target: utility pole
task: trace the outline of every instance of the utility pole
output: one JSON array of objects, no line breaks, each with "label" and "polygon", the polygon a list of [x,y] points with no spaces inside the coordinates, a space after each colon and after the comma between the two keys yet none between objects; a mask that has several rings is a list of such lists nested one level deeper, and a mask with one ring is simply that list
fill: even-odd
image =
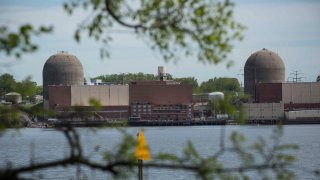
[{"label": "utility pole", "polygon": [[301,72],[300,72],[297,70],[296,70],[291,73],[289,74],[292,76],[288,77],[287,81],[291,81],[289,80],[292,79],[292,82],[296,83],[301,82],[302,79],[306,77],[299,76],[305,74]]},{"label": "utility pole", "polygon": [[244,77],[243,69],[240,69],[238,74],[236,75],[240,76],[240,88],[244,87],[243,86],[243,84],[242,80]]}]

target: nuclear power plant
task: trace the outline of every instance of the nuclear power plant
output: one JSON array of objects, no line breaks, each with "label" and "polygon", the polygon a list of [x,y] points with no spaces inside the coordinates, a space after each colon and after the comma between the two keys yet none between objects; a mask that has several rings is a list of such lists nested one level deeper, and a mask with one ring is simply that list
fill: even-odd
[{"label": "nuclear power plant", "polygon": [[[163,66],[158,67],[158,81],[142,81],[132,82],[128,85],[110,84],[96,83],[96,85],[84,85],[83,67],[77,57],[66,52],[59,52],[48,59],[45,64],[43,70],[44,104],[45,109],[54,111],[55,118],[69,118],[74,116],[76,110],[81,112],[85,112],[91,115],[91,119],[101,119],[105,120],[128,119],[135,121],[144,120],[159,120],[186,121],[193,119],[192,98],[192,85],[184,85],[177,82],[167,80],[167,75]],[[100,102],[97,110],[91,102],[94,101]]]},{"label": "nuclear power plant", "polygon": [[[184,122],[197,120],[197,117],[203,117],[204,112],[209,112],[211,107],[209,102],[224,99],[224,94],[220,92],[196,94],[192,94],[192,86],[169,80],[167,80],[167,74],[163,66],[158,67],[158,73],[157,80],[153,81],[136,81],[129,84],[117,84],[95,83],[95,85],[84,85],[84,73],[82,64],[76,56],[63,51],[49,57],[44,65],[43,72],[43,82],[44,108],[54,112],[54,118],[80,118],[74,116],[76,111],[89,114],[91,119],[110,120],[122,119],[132,121],[147,121]],[[264,48],[249,56],[244,67],[244,92],[250,96],[248,103],[243,103],[246,118],[249,122],[270,122],[275,123],[279,120],[287,120],[287,122],[304,122],[311,123],[320,120],[320,82],[296,83],[298,82],[285,82],[285,66],[284,62],[279,55]],[[99,107],[96,107],[98,101]]]},{"label": "nuclear power plant", "polygon": [[263,49],[252,54],[247,60],[244,67],[244,92],[250,96],[249,102],[244,104],[245,113],[249,121],[273,120],[285,119],[289,122],[295,123],[295,121],[300,122],[299,120],[312,123],[320,119],[320,82],[285,82],[285,66],[283,61],[279,55],[264,48]]}]

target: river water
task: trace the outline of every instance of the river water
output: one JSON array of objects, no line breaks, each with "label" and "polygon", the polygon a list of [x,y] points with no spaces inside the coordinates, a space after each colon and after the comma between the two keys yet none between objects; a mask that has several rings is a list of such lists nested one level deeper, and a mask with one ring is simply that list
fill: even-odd
[{"label": "river water", "polygon": [[[166,152],[181,155],[189,139],[194,145],[202,157],[205,157],[213,154],[219,149],[220,137],[222,129],[225,128],[226,137],[225,142],[228,148],[231,144],[229,138],[230,134],[234,131],[242,134],[246,137],[248,145],[253,143],[259,135],[271,143],[270,137],[275,126],[231,126],[189,126],[167,127],[144,127],[143,130],[152,156],[160,152]],[[54,129],[36,129],[27,128],[18,130],[10,129],[0,136],[0,165],[2,168],[9,167],[15,167],[27,165],[33,162],[44,162],[62,158],[67,156],[69,152],[69,148],[66,139],[62,133]],[[320,168],[320,125],[287,125],[283,127],[284,134],[280,142],[285,144],[289,143],[299,145],[300,149],[296,151],[289,151],[299,159],[295,162],[294,171],[299,179],[319,179],[309,172]],[[101,153],[106,149],[112,150],[121,140],[122,135],[118,130],[109,128],[98,129],[94,131],[89,128],[78,128],[77,130],[81,136],[81,141],[85,155],[96,161],[102,161]],[[75,167],[61,167],[57,168],[44,170],[30,174],[25,174],[25,177],[31,177],[35,179],[76,179],[79,168]],[[197,177],[191,172],[181,170],[159,169],[144,169],[144,179],[196,179]],[[89,176],[89,179],[109,179],[113,177],[106,173],[81,167],[81,177]],[[227,153],[219,159],[226,167],[231,167],[239,162],[232,153]],[[129,127],[125,130],[132,135],[136,135],[139,129],[138,127]],[[253,176],[249,174],[254,179],[261,179],[257,176]],[[100,151],[95,151],[97,146],[99,146]],[[136,179],[135,175],[129,179]]]}]

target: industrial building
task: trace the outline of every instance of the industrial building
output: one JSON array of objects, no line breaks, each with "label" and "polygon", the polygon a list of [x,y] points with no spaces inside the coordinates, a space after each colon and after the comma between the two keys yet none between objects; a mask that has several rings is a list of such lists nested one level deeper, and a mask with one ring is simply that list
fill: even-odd
[{"label": "industrial building", "polygon": [[257,85],[257,102],[263,103],[274,102],[282,102],[284,105],[284,110],[311,109],[320,109],[320,82],[312,82],[294,83],[290,83],[262,83]]},{"label": "industrial building", "polygon": [[[92,119],[127,119],[129,116],[129,89],[128,85],[84,85],[84,76],[82,64],[77,57],[66,52],[62,51],[49,57],[44,66],[43,70],[44,108],[53,111],[55,117],[70,117],[77,111],[92,115]],[[89,103],[95,100],[99,103],[99,108],[95,108],[93,104]]]},{"label": "industrial building", "polygon": [[[51,85],[48,87],[49,101],[49,109],[54,110],[56,113],[65,115],[75,110],[74,106],[77,107],[77,110],[87,112],[94,111],[95,118],[102,119],[128,119],[129,99],[129,89],[128,85],[92,85],[94,86],[86,85]],[[94,103],[89,103],[93,101],[99,102],[99,107],[94,107]]]},{"label": "industrial building", "polygon": [[172,81],[167,81],[167,75],[163,66],[158,66],[158,81],[141,81],[131,82],[129,89],[129,93],[130,113],[131,115],[130,120],[136,120],[159,121],[184,121],[193,119],[192,92],[192,85],[187,85]]},{"label": "industrial building", "polygon": [[[84,85],[83,67],[77,57],[66,52],[59,52],[48,59],[45,64],[43,70],[44,104],[45,109],[54,111],[54,117],[70,117],[76,111],[86,112],[93,115],[92,119],[101,119],[105,120],[114,119],[129,119],[134,121],[153,120],[169,120],[176,121],[191,120],[193,116],[192,99],[192,85],[183,85],[177,82],[171,81],[167,81],[167,75],[164,68],[161,65],[158,69],[158,81],[141,81],[133,82],[129,85],[113,85],[106,83],[96,82],[92,85]],[[100,103],[98,110],[91,103],[93,99]]]},{"label": "industrial building", "polygon": [[[285,66],[280,56],[273,52],[265,48],[252,54],[246,61],[244,69],[244,90],[250,97],[249,102],[243,105],[248,120],[273,120],[286,119],[287,121],[296,120],[301,120],[305,121],[310,120],[320,120],[320,116],[316,117],[320,108],[320,82],[285,82]],[[298,118],[293,118],[296,114]]]},{"label": "industrial building", "polygon": [[132,82],[129,87],[129,94],[131,120],[137,119],[142,120],[165,120],[172,121],[191,120],[193,116],[192,99],[192,85],[185,85],[170,81],[165,81],[142,81]]},{"label": "industrial building", "polygon": [[[158,79],[154,81],[138,81],[132,82],[128,85],[114,85],[107,82],[97,81],[91,85],[84,85],[83,67],[77,57],[66,52],[60,52],[48,58],[43,69],[44,108],[54,111],[55,117],[70,117],[75,111],[79,111],[92,115],[92,119],[108,120],[123,119],[128,119],[135,122],[140,121],[154,121],[177,122],[195,120],[204,118],[207,111],[210,115],[211,108],[209,102],[225,98],[224,94],[220,92],[207,93],[196,95],[192,95],[192,86],[173,81],[167,80],[167,75],[163,67],[158,67]],[[248,121],[275,121],[280,119],[284,119],[297,121],[301,120],[309,120],[313,122],[320,119],[318,115],[320,110],[320,82],[296,83],[291,83],[285,82],[285,66],[280,56],[273,52],[265,48],[252,54],[247,60],[244,67],[244,92],[250,95],[249,102],[242,104]],[[95,108],[94,102],[99,102],[99,108]]]}]

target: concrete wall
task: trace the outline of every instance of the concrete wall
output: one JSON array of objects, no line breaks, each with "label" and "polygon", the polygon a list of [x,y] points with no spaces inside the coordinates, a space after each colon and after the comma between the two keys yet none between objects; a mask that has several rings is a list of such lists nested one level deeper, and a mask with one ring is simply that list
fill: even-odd
[{"label": "concrete wall", "polygon": [[307,83],[283,83],[282,88],[282,98],[284,103],[287,104],[291,102],[296,104],[299,103],[320,103],[320,82],[309,82]]},{"label": "concrete wall", "polygon": [[94,99],[99,101],[102,106],[129,106],[129,85],[103,85],[99,86],[79,85],[75,85],[73,86],[49,86],[49,105],[51,109],[58,107],[64,108],[62,107],[81,106],[90,106],[90,99]]},{"label": "concrete wall", "polygon": [[127,85],[102,85],[100,86],[71,86],[71,106],[90,106],[90,99],[94,99],[99,101],[100,102],[102,106],[128,106],[129,104],[129,86]]},{"label": "concrete wall", "polygon": [[320,118],[320,110],[301,110],[299,111],[291,111],[285,112],[285,115],[288,120],[304,119],[309,118]]},{"label": "concrete wall", "polygon": [[284,107],[282,103],[247,103],[243,104],[245,115],[247,120],[275,120],[281,118],[283,118],[284,114]]}]

